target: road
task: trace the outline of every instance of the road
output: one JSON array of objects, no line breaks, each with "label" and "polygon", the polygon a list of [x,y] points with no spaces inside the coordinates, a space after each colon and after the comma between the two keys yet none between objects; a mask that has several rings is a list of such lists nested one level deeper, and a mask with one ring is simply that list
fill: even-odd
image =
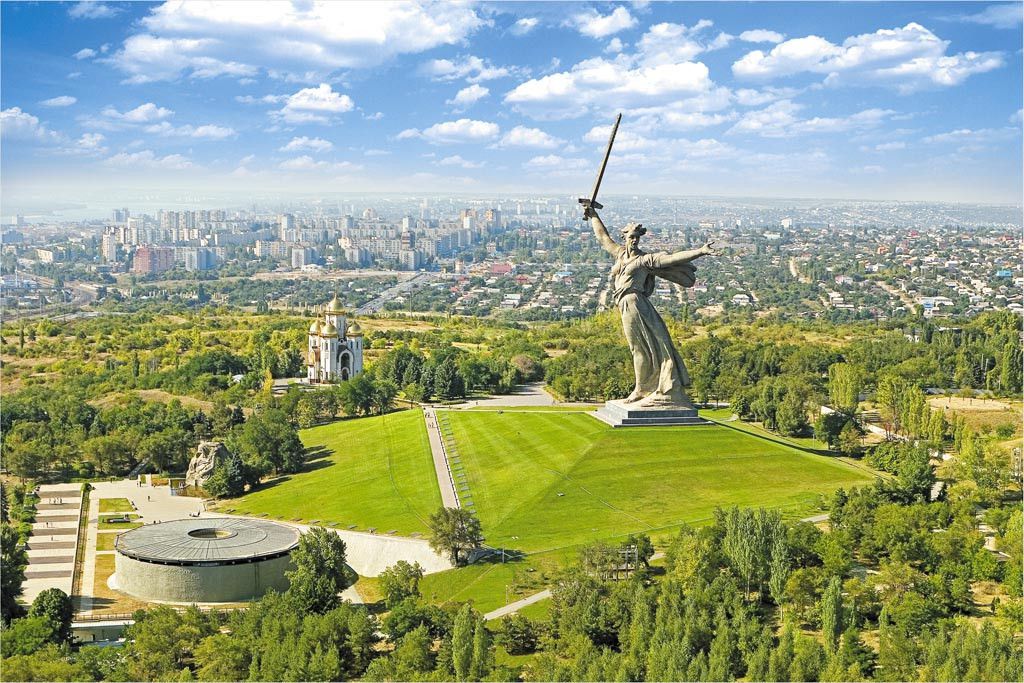
[{"label": "road", "polygon": [[383,292],[377,297],[354,311],[354,315],[366,315],[378,312],[390,301],[431,280],[431,274],[423,272],[413,274],[396,272],[392,273],[400,278],[399,282]]}]

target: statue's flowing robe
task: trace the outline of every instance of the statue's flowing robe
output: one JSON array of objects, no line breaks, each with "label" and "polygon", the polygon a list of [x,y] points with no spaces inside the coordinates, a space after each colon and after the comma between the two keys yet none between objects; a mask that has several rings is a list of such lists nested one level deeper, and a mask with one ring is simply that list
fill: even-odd
[{"label": "statue's flowing robe", "polygon": [[634,398],[642,394],[646,403],[656,405],[691,406],[684,390],[691,382],[683,362],[673,344],[666,325],[649,299],[655,288],[655,277],[660,277],[685,287],[692,287],[695,282],[695,267],[690,263],[665,265],[666,253],[639,253],[630,257],[625,248],[620,248],[610,276],[613,295],[619,307],[624,331],[633,359],[636,382]]}]

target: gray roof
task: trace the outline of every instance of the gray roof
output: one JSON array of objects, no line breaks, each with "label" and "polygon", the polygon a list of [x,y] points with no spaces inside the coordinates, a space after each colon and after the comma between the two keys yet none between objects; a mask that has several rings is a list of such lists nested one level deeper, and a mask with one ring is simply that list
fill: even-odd
[{"label": "gray roof", "polygon": [[244,518],[224,517],[186,519],[147,525],[125,532],[118,537],[115,548],[119,553],[138,560],[174,564],[188,564],[203,562],[249,561],[288,552],[298,544],[300,534],[297,529],[270,521]]}]

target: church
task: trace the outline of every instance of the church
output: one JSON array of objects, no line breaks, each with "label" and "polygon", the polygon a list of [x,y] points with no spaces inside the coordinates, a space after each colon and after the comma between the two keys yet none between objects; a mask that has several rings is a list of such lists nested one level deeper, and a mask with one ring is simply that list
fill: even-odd
[{"label": "church", "polygon": [[325,308],[321,317],[314,321],[309,328],[307,364],[307,380],[311,384],[345,381],[362,373],[363,369],[363,340],[361,328],[357,322],[347,322],[339,297],[335,295]]}]

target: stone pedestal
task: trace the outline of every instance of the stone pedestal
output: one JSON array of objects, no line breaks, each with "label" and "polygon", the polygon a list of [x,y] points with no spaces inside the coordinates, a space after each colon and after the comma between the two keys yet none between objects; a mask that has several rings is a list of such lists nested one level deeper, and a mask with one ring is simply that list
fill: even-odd
[{"label": "stone pedestal", "polygon": [[641,407],[634,403],[625,403],[621,400],[607,401],[604,406],[591,414],[598,419],[614,427],[669,426],[700,425],[711,424],[697,415],[697,409],[690,407]]}]

